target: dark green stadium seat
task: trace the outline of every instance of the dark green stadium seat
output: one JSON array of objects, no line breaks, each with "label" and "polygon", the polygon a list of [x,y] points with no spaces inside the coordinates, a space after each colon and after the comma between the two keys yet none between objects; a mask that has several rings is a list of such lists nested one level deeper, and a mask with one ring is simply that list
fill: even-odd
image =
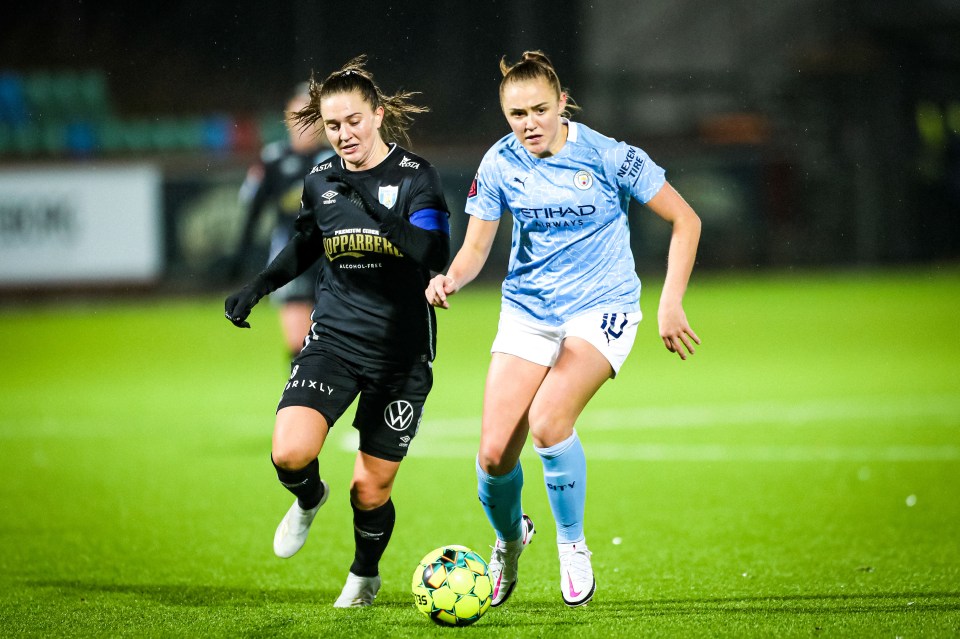
[{"label": "dark green stadium seat", "polygon": [[155,147],[153,132],[153,126],[151,121],[143,119],[125,121],[123,131],[123,143],[122,150],[130,152],[143,152],[153,150]]},{"label": "dark green stadium seat", "polygon": [[52,114],[54,109],[53,104],[53,84],[52,73],[45,71],[30,73],[24,79],[24,96],[28,106],[29,111],[35,116],[38,114]]},{"label": "dark green stadium seat", "polygon": [[99,147],[101,151],[108,154],[112,154],[122,150],[124,146],[124,123],[118,119],[112,118],[106,118],[98,123],[98,133]]},{"label": "dark green stadium seat", "polygon": [[40,148],[40,133],[36,125],[30,123],[13,130],[11,139],[14,152],[18,155],[23,156],[31,156],[36,154]]},{"label": "dark green stadium seat", "polygon": [[104,72],[99,70],[89,70],[81,73],[78,89],[78,95],[79,109],[85,117],[98,120],[105,119],[112,115],[113,110],[108,97],[106,76]]},{"label": "dark green stadium seat", "polygon": [[52,122],[46,122],[39,127],[39,151],[47,155],[55,156],[63,154],[67,147],[67,143],[66,124],[60,121],[54,121]]},{"label": "dark green stadium seat", "polygon": [[265,143],[287,139],[287,133],[286,127],[280,115],[274,112],[261,115],[259,119],[260,133],[261,140]]},{"label": "dark green stadium seat", "polygon": [[14,152],[13,141],[13,127],[7,124],[0,123],[0,157],[12,156]]}]

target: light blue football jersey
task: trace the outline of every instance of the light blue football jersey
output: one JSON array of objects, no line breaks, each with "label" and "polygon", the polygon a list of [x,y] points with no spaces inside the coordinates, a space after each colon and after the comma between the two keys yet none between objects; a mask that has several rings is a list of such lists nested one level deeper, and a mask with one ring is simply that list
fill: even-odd
[{"label": "light blue football jersey", "polygon": [[557,155],[539,159],[528,152],[512,132],[500,140],[485,154],[467,199],[465,212],[483,220],[498,220],[504,211],[510,211],[514,218],[508,273],[502,287],[503,311],[557,326],[580,314],[594,310],[639,312],[640,284],[630,246],[627,211],[631,196],[644,204],[657,194],[665,182],[664,170],[653,162],[643,150],[600,134],[581,124],[569,122],[567,142]]}]

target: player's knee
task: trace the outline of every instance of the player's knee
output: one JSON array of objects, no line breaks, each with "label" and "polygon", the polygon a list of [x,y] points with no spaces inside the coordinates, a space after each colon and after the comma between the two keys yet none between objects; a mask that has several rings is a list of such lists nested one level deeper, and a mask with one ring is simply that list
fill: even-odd
[{"label": "player's knee", "polygon": [[291,446],[286,446],[282,444],[275,444],[272,451],[272,456],[274,464],[283,470],[294,471],[305,468],[317,455],[312,456],[307,452]]},{"label": "player's knee", "polygon": [[503,446],[497,444],[487,445],[482,444],[478,456],[478,463],[480,467],[486,474],[496,476],[502,475],[508,473],[516,464],[517,460],[506,454],[506,451]]},{"label": "player's knee", "polygon": [[371,510],[380,506],[386,503],[390,496],[389,486],[381,485],[377,482],[363,481],[359,481],[355,480],[351,485],[350,490],[350,498],[353,505],[362,510]]},{"label": "player's knee", "polygon": [[529,421],[531,438],[536,446],[542,448],[552,446],[568,438],[573,433],[574,419],[558,411],[547,409],[535,411],[531,408]]}]

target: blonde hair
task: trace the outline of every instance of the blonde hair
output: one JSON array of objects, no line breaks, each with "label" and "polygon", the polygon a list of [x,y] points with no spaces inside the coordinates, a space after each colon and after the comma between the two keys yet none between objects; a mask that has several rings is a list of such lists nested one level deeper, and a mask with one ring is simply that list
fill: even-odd
[{"label": "blonde hair", "polygon": [[298,125],[305,128],[318,123],[322,125],[321,100],[334,94],[357,92],[374,111],[379,107],[384,107],[384,115],[380,130],[381,137],[386,141],[410,143],[410,139],[407,133],[413,122],[413,115],[429,111],[428,107],[411,104],[408,99],[420,92],[401,91],[393,95],[385,95],[376,84],[372,74],[365,69],[366,55],[360,55],[347,62],[341,69],[330,74],[322,82],[318,82],[312,74],[309,84],[309,104],[295,113],[294,118]]},{"label": "blonde hair", "polygon": [[561,95],[566,94],[567,102],[565,109],[561,113],[561,117],[569,117],[574,112],[581,110],[579,106],[575,103],[567,90],[562,88],[559,78],[549,58],[541,50],[525,51],[519,61],[513,64],[508,64],[505,56],[500,59],[500,69],[503,76],[500,87],[501,102],[506,84],[543,79],[553,89],[559,101]]}]

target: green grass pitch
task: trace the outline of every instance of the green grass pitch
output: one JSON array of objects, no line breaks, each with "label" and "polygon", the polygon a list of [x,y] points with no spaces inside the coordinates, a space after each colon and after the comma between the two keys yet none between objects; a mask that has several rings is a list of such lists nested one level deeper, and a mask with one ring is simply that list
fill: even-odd
[{"label": "green grass pitch", "polygon": [[687,315],[704,343],[687,363],[664,351],[656,331],[656,275],[647,275],[638,341],[620,377],[604,387],[577,424],[588,456],[589,480],[586,529],[598,578],[597,596],[585,609],[567,609],[560,600],[554,534],[538,459],[529,448],[524,452],[525,506],[540,531],[521,561],[521,580],[511,601],[466,629],[437,628],[415,610],[408,586],[419,557],[443,543],[465,544],[487,556],[493,536],[476,499],[474,468],[483,382],[498,311],[498,290],[477,285],[452,298],[453,310],[441,312],[436,381],[422,426],[396,484],[397,527],[381,566],[384,585],[375,606],[362,610],[332,609],[353,555],[348,490],[356,442],[348,415],[332,430],[320,466],[333,491],[301,553],[286,561],[272,556],[273,531],[292,500],[277,482],[268,458],[274,406],[287,373],[274,309],[264,302],[252,315],[253,331],[236,330],[223,319],[221,298],[9,307],[0,311],[0,631],[3,636],[487,637],[790,636],[936,637],[960,635],[960,269],[930,268],[899,271],[696,275],[686,298]]}]

